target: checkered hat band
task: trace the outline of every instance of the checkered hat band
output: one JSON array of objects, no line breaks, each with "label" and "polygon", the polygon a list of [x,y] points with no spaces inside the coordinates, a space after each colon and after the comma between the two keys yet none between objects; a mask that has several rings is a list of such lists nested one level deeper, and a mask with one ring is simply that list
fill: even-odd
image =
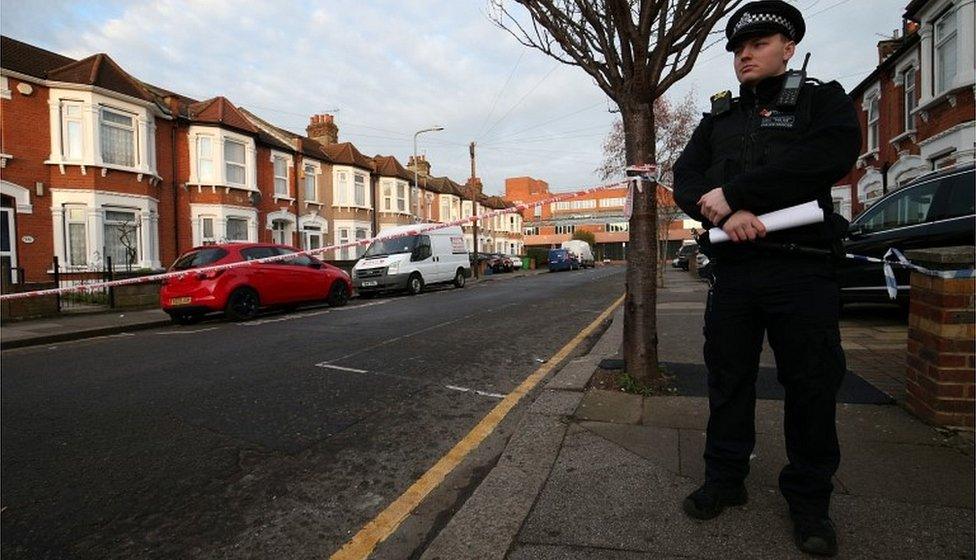
[{"label": "checkered hat band", "polygon": [[763,13],[755,14],[749,13],[745,13],[736,24],[733,33],[734,34],[738,33],[744,27],[762,23],[773,23],[784,27],[789,33],[790,37],[795,37],[795,29],[788,19],[775,14]]}]

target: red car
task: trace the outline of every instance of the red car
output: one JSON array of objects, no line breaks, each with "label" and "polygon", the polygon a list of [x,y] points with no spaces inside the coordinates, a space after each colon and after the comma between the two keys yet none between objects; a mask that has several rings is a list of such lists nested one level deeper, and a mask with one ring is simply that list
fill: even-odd
[{"label": "red car", "polygon": [[[176,323],[187,324],[197,322],[205,313],[223,311],[230,320],[247,320],[254,317],[263,306],[293,306],[303,302],[324,300],[333,306],[345,305],[353,291],[349,275],[341,269],[305,255],[297,255],[289,259],[216,271],[202,272],[166,280],[160,290],[160,301],[163,309]],[[257,243],[234,243],[196,247],[183,255],[171,267],[170,271],[178,271],[294,253],[298,250],[284,245]]]}]

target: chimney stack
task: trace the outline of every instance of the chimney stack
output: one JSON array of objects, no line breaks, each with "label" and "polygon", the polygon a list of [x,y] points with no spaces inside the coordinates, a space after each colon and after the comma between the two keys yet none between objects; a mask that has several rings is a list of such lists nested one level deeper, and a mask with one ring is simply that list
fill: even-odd
[{"label": "chimney stack", "polygon": [[330,114],[317,114],[311,116],[310,123],[306,129],[308,136],[324,145],[334,144],[338,142],[338,128],[334,121],[334,116]]},{"label": "chimney stack", "polygon": [[415,160],[414,156],[410,156],[407,168],[412,172],[416,169],[419,176],[429,177],[430,175],[431,166],[424,155],[418,155]]}]

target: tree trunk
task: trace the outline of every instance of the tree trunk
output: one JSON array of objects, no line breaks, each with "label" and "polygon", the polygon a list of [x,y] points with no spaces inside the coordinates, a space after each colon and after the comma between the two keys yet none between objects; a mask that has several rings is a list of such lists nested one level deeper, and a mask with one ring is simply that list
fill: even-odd
[{"label": "tree trunk", "polygon": [[[630,219],[630,239],[627,253],[626,286],[627,284],[624,315],[624,356],[627,373],[641,384],[660,378],[657,362],[656,301],[656,278],[658,245],[656,182],[642,181],[642,188],[634,191],[632,215]],[[655,127],[652,103],[620,104],[625,133],[625,151],[628,165],[654,163],[655,157],[654,131]]]}]

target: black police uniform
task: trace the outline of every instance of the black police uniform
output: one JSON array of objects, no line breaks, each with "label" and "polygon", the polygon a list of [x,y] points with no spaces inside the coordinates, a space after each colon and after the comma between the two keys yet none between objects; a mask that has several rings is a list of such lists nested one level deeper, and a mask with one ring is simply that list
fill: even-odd
[{"label": "black police uniform", "polygon": [[[770,242],[828,249],[840,236],[827,222],[770,233],[761,241],[702,245],[713,261],[714,279],[705,314],[705,359],[708,371],[710,413],[705,454],[707,482],[732,486],[741,483],[749,472],[749,458],[755,445],[755,384],[764,333],[774,351],[779,379],[785,389],[785,435],[789,463],[782,471],[778,482],[794,516],[826,517],[840,454],[835,427],[835,398],[846,369],[838,328],[839,288],[831,260],[769,248]],[[703,194],[720,186],[733,212],[743,208],[757,215],[813,200],[832,213],[831,186],[851,169],[860,148],[859,123],[852,103],[839,84],[806,80],[793,107],[777,106],[785,75],[764,79],[753,88],[741,87],[738,99],[717,99],[720,111],[705,115],[673,169],[675,201],[688,215],[712,227],[696,203]]]}]

